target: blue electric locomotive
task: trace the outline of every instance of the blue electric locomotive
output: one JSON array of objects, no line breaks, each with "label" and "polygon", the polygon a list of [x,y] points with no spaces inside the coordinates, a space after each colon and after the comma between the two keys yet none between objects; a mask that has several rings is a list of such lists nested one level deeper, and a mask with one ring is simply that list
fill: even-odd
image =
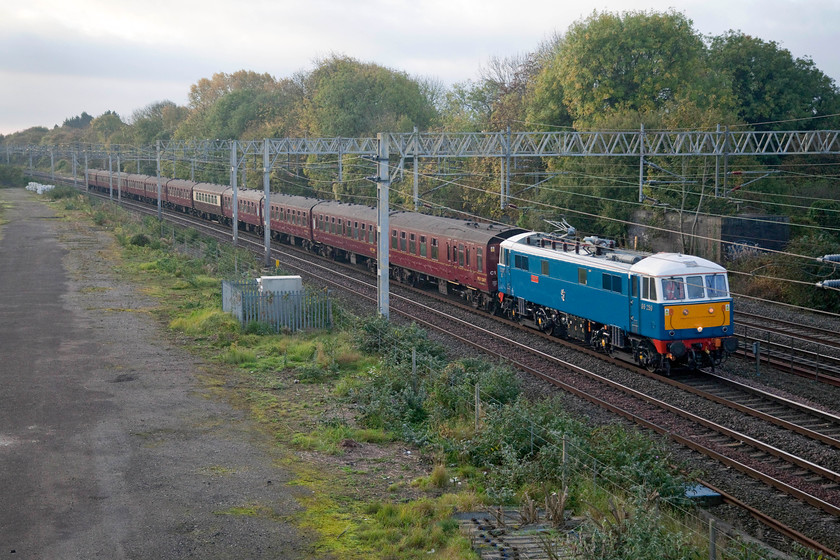
[{"label": "blue electric locomotive", "polygon": [[725,268],[705,259],[674,253],[645,254],[616,249],[612,241],[591,237],[581,241],[538,232],[527,232],[501,242],[501,258],[498,267],[499,298],[502,311],[511,318],[557,336],[578,339],[608,353],[616,352],[625,354],[642,367],[668,374],[673,364],[692,368],[715,366],[738,347],[732,335],[732,305]]}]

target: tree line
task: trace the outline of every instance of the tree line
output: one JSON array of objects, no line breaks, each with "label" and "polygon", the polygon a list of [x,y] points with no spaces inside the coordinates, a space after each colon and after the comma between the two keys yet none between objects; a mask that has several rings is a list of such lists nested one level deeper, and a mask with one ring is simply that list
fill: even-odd
[{"label": "tree line", "polygon": [[[477,78],[447,87],[434,78],[419,77],[337,53],[315,61],[313,69],[280,78],[248,70],[216,74],[191,85],[186,107],[167,101],[154,102],[125,118],[111,111],[94,118],[83,112],[52,129],[36,127],[0,139],[7,144],[64,144],[78,141],[111,144],[152,145],[158,140],[219,138],[244,140],[283,137],[361,137],[383,132],[439,131],[556,130],[665,130],[730,128],[766,130],[840,129],[840,89],[808,58],[797,58],[777,43],[732,30],[718,36],[703,36],[684,13],[673,11],[594,12],[523,55],[491,59],[478,70]],[[628,158],[545,158],[532,161],[515,161],[510,169],[512,206],[503,210],[498,203],[500,161],[476,159],[421,162],[421,196],[428,206],[546,229],[543,220],[565,215],[581,230],[621,238],[638,200],[639,161]],[[794,223],[828,226],[824,233],[835,238],[840,210],[830,176],[836,157],[790,157],[783,158],[742,158],[728,162],[730,169],[748,171],[729,180],[738,202],[709,195],[717,174],[714,158],[662,158],[644,172],[645,192],[654,202],[685,212],[728,214],[746,210],[794,215]],[[363,178],[372,175],[372,163],[346,157],[339,181],[336,158],[309,158],[277,171],[281,191],[358,201],[370,200],[376,188]],[[392,189],[395,206],[409,205],[411,184],[406,178]],[[761,168],[773,170],[772,176],[740,189]]]}]

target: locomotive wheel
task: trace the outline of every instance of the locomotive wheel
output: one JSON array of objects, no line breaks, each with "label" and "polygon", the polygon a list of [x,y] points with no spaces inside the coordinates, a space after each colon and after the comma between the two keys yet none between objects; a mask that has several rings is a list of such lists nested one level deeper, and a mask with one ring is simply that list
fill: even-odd
[{"label": "locomotive wheel", "polygon": [[544,310],[542,309],[538,309],[535,314],[535,321],[538,327],[541,332],[548,332],[552,330],[552,325],[548,319]]},{"label": "locomotive wheel", "polygon": [[696,353],[691,349],[688,354],[687,365],[690,371],[696,370],[698,366],[698,361]]},{"label": "locomotive wheel", "polygon": [[653,373],[656,372],[659,367],[661,359],[654,346],[649,341],[643,341],[639,346],[636,353],[636,360],[639,366],[644,368]]}]

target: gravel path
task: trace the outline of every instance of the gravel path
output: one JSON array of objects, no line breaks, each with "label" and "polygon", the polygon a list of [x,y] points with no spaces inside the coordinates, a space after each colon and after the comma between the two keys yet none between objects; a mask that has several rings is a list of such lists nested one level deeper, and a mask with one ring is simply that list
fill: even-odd
[{"label": "gravel path", "polygon": [[3,189],[0,198],[11,203],[0,239],[0,436],[0,555],[18,558],[310,558],[316,556],[311,539],[282,519],[298,510],[296,497],[307,491],[286,485],[290,475],[278,468],[270,441],[236,410],[209,397],[195,378],[203,366],[196,359],[167,341],[148,312],[155,304],[115,277],[108,249],[112,235],[58,219],[51,210],[26,191]]}]

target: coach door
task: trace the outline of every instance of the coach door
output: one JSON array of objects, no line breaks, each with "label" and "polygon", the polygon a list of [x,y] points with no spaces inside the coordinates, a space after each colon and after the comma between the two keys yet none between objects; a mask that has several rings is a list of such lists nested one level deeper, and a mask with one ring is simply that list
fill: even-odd
[{"label": "coach door", "polygon": [[630,332],[639,334],[639,329],[641,309],[640,284],[640,277],[636,275],[631,274],[630,278],[631,290],[630,288],[629,310],[630,316],[629,318]]}]

